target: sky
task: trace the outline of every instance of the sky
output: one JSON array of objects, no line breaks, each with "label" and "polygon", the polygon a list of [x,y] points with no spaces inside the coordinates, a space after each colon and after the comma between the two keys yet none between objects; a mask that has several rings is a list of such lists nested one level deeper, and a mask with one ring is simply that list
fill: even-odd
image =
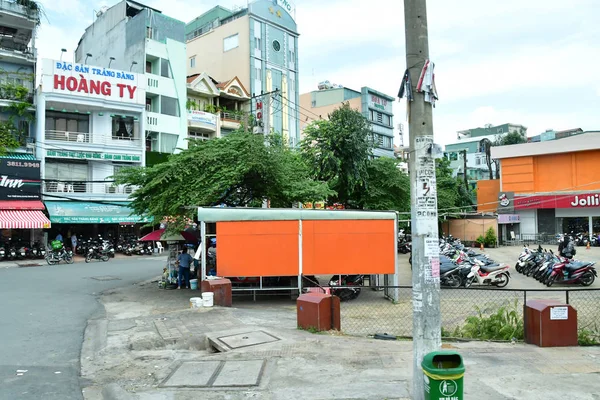
[{"label": "sky", "polygon": [[[430,58],[434,65],[439,99],[434,110],[434,133],[436,142],[442,144],[453,143],[457,131],[493,124],[511,123],[525,125],[529,137],[550,129],[559,130],[575,128],[600,131],[600,24],[596,23],[600,15],[600,0],[427,0]],[[300,93],[316,90],[318,82],[326,80],[356,90],[366,86],[396,97],[406,66],[405,59],[403,2],[399,0],[381,0],[372,3],[361,0],[296,0],[296,19],[300,35],[298,52]],[[41,0],[46,16],[38,33],[37,45],[39,57],[57,59],[63,47],[69,50],[63,59],[72,59],[72,53],[85,28],[91,24],[96,10],[115,4],[116,0]],[[245,0],[147,0],[142,2],[157,9],[174,18],[187,22],[218,4],[226,7],[245,6]],[[402,124],[407,133],[405,100],[394,102],[395,125]],[[397,131],[394,143],[400,144],[401,140]],[[404,144],[409,144],[405,135]]]}]

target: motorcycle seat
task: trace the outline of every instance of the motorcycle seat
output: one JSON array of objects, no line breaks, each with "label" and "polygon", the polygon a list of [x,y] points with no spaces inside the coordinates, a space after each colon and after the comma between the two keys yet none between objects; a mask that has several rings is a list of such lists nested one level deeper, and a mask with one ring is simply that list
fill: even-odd
[{"label": "motorcycle seat", "polygon": [[497,264],[492,264],[490,265],[485,265],[480,267],[481,270],[488,273],[491,272],[493,272],[501,269],[505,267],[504,266]]},{"label": "motorcycle seat", "polygon": [[585,267],[591,263],[585,262],[574,262],[566,265],[566,268],[569,270],[574,271],[579,269]]}]

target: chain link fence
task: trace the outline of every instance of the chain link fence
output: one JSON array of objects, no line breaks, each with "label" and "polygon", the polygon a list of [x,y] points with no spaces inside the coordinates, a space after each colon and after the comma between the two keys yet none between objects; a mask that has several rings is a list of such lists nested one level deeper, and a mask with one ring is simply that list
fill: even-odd
[{"label": "chain link fence", "polygon": [[[443,288],[440,293],[440,300],[442,323],[442,336],[448,338],[508,340],[523,339],[523,309],[527,300],[536,299],[554,300],[558,302],[571,304],[578,312],[578,327],[580,331],[587,330],[594,336],[600,334],[600,289],[566,290],[528,290],[471,288],[467,289],[447,289]],[[341,302],[341,319],[342,331],[346,334],[356,336],[373,336],[377,334],[385,334],[405,338],[411,338],[413,326],[412,288],[407,286],[388,286],[384,287],[363,287],[357,299]],[[384,293],[394,293],[397,300],[393,301],[387,298]],[[427,299],[423,299],[423,306],[426,307]]]}]

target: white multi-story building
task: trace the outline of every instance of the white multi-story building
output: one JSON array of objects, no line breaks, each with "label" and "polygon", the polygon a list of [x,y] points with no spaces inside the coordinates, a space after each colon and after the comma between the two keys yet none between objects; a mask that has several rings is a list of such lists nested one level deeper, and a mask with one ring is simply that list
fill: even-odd
[{"label": "white multi-story building", "polygon": [[[126,0],[118,3],[110,8],[105,7],[97,13],[97,18],[86,30],[79,43],[75,56],[77,62],[85,64],[89,63],[118,70],[125,73],[133,72],[145,75],[147,89],[145,98],[146,118],[145,136],[147,153],[173,153],[182,148],[187,148],[186,67],[185,23],[166,16],[160,11],[133,1]],[[153,163],[151,158],[148,164]]]},{"label": "white multi-story building", "polygon": [[[64,235],[70,230],[76,233],[119,233],[117,226],[145,222],[142,218],[130,215],[131,211],[127,206],[128,197],[136,188],[114,184],[111,178],[121,167],[145,165],[145,142],[143,133],[146,128],[145,114],[146,80],[143,75],[90,65],[44,59],[42,63],[41,82],[37,93],[38,121],[36,132],[36,155],[41,161],[42,195],[54,227]],[[92,224],[95,228],[84,227],[80,224]]]}]

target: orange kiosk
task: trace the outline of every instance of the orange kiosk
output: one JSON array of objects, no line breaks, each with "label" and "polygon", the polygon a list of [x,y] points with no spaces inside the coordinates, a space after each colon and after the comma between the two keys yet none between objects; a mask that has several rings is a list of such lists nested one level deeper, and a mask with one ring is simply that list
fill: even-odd
[{"label": "orange kiosk", "polygon": [[[234,291],[280,290],[285,289],[302,291],[302,276],[359,274],[368,275],[386,275],[389,286],[398,286],[396,266],[397,250],[397,217],[394,211],[364,211],[252,208],[198,208],[198,219],[200,223],[202,244],[212,237],[217,237],[217,261],[216,272],[217,276],[230,278],[233,282],[252,277],[254,284],[249,287],[234,287]],[[283,277],[291,278],[286,280],[278,280],[288,284],[272,286],[264,284],[266,280],[270,282]],[[202,257],[201,280],[207,279],[206,257]],[[207,225],[211,226],[208,234]]]}]

